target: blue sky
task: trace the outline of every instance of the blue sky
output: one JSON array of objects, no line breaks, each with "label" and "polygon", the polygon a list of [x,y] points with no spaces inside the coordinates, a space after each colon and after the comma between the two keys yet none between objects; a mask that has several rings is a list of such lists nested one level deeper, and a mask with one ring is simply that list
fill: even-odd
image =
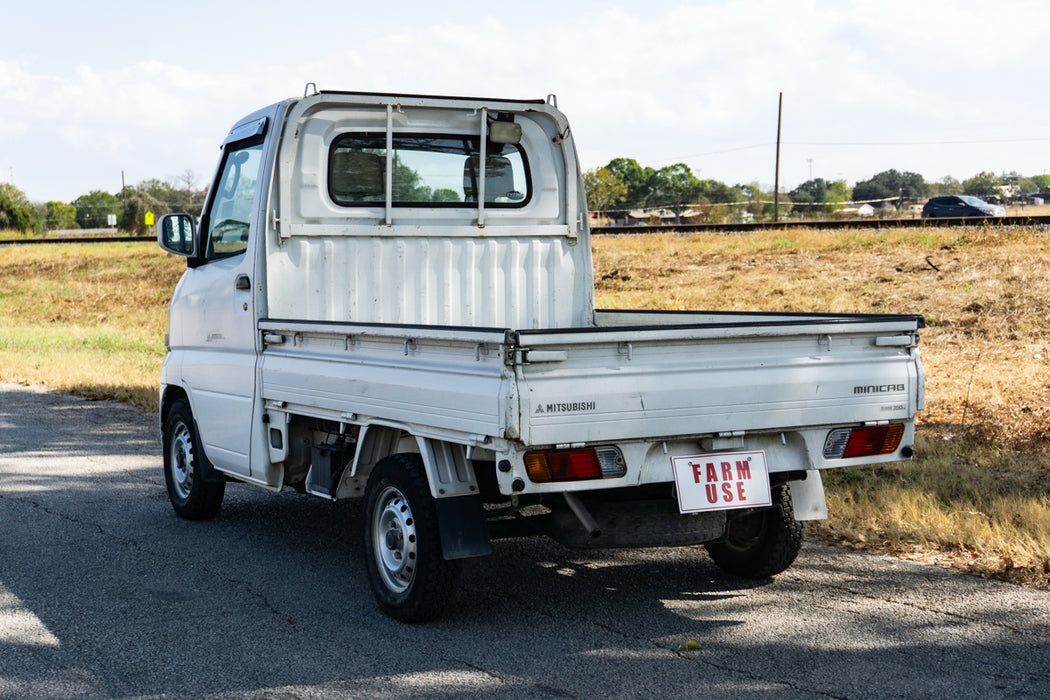
[{"label": "blue sky", "polygon": [[889,168],[918,172],[932,182],[949,174],[961,180],[985,170],[1041,174],[1050,169],[1050,109],[1045,44],[1046,6],[1036,1],[860,0],[854,2],[727,0],[690,2],[465,2],[327,3],[314,0],[239,2],[184,0],[178,3],[23,3],[4,11],[5,40],[0,47],[0,181],[10,181],[34,201],[70,201],[91,190],[120,191],[122,170],[128,185],[152,178],[174,181],[191,170],[200,186],[211,178],[221,139],[235,120],[261,106],[301,94],[307,81],[327,89],[541,98],[552,92],[571,121],[584,169],[597,167],[620,155],[656,167],[684,161],[701,177],[735,183],[773,183],[778,92],[784,95],[780,185],[788,190],[813,176],[854,182]]}]

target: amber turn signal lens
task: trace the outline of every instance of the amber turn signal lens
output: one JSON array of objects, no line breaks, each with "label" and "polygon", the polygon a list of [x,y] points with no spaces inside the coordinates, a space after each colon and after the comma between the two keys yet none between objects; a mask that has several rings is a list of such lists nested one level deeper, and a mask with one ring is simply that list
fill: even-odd
[{"label": "amber turn signal lens", "polygon": [[830,432],[825,443],[824,456],[831,459],[865,457],[892,454],[898,449],[904,433],[904,424],[886,424],[888,425],[837,429]]},{"label": "amber turn signal lens", "polygon": [[535,483],[542,483],[562,481],[573,481],[602,478],[602,468],[594,448],[547,451],[526,453],[524,457],[525,467],[530,479]]}]

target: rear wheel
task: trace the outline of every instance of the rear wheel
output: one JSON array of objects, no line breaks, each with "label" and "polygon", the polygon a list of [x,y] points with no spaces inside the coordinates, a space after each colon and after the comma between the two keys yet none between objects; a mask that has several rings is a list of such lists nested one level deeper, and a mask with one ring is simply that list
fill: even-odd
[{"label": "rear wheel", "polygon": [[381,609],[389,616],[405,622],[421,622],[434,619],[441,614],[452,597],[459,571],[459,561],[446,561],[442,554],[436,507],[430,492],[421,457],[415,453],[389,456],[378,463],[369,477],[365,497],[365,547],[367,572],[373,592]]},{"label": "rear wheel", "polygon": [[226,485],[224,481],[206,483],[201,472],[201,462],[204,458],[188,401],[184,397],[173,401],[163,426],[163,453],[165,480],[170,501],[176,513],[187,520],[202,520],[214,517],[221,507]]},{"label": "rear wheel", "polygon": [[730,521],[725,541],[705,545],[710,556],[718,566],[728,573],[745,578],[759,579],[768,578],[784,571],[794,562],[800,550],[803,539],[803,524],[794,519],[790,493],[786,483],[773,487],[773,503],[782,506],[762,510]]}]

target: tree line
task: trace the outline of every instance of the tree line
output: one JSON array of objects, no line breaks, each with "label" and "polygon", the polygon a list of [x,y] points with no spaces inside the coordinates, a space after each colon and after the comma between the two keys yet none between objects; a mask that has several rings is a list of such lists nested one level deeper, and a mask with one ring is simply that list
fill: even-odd
[{"label": "tree line", "polygon": [[[772,214],[774,192],[763,190],[757,182],[731,185],[715,180],[697,178],[686,164],[680,163],[656,169],[640,165],[635,159],[613,158],[607,165],[585,172],[584,177],[590,211],[601,212],[666,209],[679,218],[689,209],[692,216],[719,222],[744,211],[759,217]],[[1015,172],[1001,175],[990,172],[981,172],[961,182],[950,176],[929,183],[919,174],[891,169],[850,185],[844,180],[810,179],[790,191],[777,193],[776,200],[782,211],[790,210],[802,214],[833,213],[850,202],[888,202],[899,205],[945,194],[965,194],[994,199],[1019,199],[1030,193],[1050,188],[1050,174],[1027,177]]]},{"label": "tree line", "polygon": [[126,186],[116,194],[100,190],[93,190],[69,202],[50,201],[42,203],[32,203],[23,192],[10,183],[0,183],[0,230],[13,230],[28,234],[59,230],[109,228],[110,216],[116,217],[116,227],[123,231],[140,235],[147,233],[146,212],[153,212],[155,217],[171,212],[199,212],[202,208],[208,188],[196,188],[193,171],[187,171],[173,181],[150,179],[133,186]]},{"label": "tree line", "polygon": [[[718,180],[697,178],[687,164],[679,163],[656,169],[641,165],[634,159],[621,157],[583,174],[589,209],[598,212],[667,209],[678,219],[689,210],[704,220],[721,222],[746,211],[755,217],[771,216],[774,194],[755,183],[728,185]],[[134,186],[126,186],[116,194],[94,189],[68,203],[53,201],[33,203],[12,183],[0,183],[0,229],[42,234],[52,230],[109,228],[109,217],[115,215],[118,229],[137,234],[148,233],[144,215],[150,210],[156,217],[169,212],[200,212],[208,189],[195,187],[193,171],[187,171],[172,181],[149,179]],[[950,176],[928,183],[920,174],[891,169],[850,185],[844,180],[811,179],[787,192],[780,192],[775,199],[782,210],[805,214],[833,213],[849,202],[916,202],[931,196],[947,194],[968,194],[984,198],[1007,199],[1050,189],[1050,175],[1023,176],[1015,172],[1001,175],[983,171],[961,182]]]}]

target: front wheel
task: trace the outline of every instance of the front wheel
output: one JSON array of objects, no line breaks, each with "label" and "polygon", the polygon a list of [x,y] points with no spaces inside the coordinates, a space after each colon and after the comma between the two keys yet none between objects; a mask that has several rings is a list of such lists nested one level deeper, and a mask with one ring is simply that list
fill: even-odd
[{"label": "front wheel", "polygon": [[209,482],[204,480],[201,470],[201,462],[204,458],[188,401],[184,397],[173,401],[163,426],[163,457],[166,486],[173,509],[180,516],[189,520],[201,520],[213,518],[220,509],[225,493],[225,481]]},{"label": "front wheel", "polygon": [[769,578],[786,570],[795,560],[800,550],[803,539],[803,524],[794,518],[790,492],[786,483],[773,487],[773,502],[775,507],[756,512],[730,521],[725,541],[705,545],[710,556],[719,567],[728,573],[745,578],[758,579]]},{"label": "front wheel", "polygon": [[405,622],[422,622],[434,619],[442,613],[452,596],[459,571],[459,561],[446,561],[442,554],[436,507],[430,492],[422,460],[418,454],[399,454],[385,458],[377,464],[369,478],[365,495],[365,514],[364,541],[367,572],[373,592],[381,609],[389,616]]}]

